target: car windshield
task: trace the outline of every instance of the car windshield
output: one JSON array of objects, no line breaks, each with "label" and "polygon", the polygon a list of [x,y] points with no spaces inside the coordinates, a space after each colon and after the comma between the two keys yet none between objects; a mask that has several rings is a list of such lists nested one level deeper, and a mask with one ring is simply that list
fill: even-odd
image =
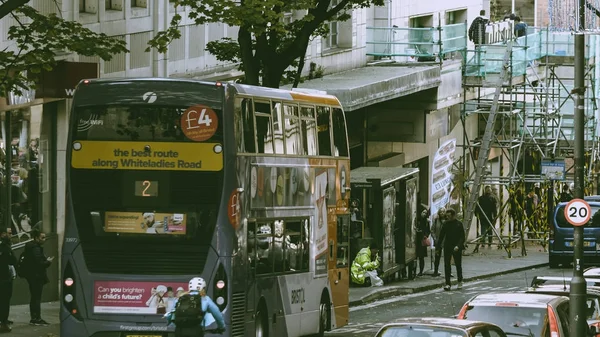
[{"label": "car windshield", "polygon": [[444,327],[436,327],[421,325],[405,325],[401,326],[396,326],[384,327],[379,333],[376,337],[467,337],[466,333],[459,329],[455,329]]},{"label": "car windshield", "polygon": [[526,334],[530,333],[535,337],[544,337],[542,333],[546,320],[547,308],[535,308],[508,306],[470,306],[466,313],[464,319],[488,322],[496,324],[506,332],[509,333]]}]

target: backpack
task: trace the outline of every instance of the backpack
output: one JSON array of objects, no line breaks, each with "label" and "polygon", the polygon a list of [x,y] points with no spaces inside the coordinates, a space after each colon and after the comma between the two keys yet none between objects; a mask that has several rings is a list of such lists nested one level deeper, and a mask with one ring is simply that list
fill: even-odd
[{"label": "backpack", "polygon": [[189,294],[184,294],[179,298],[177,303],[175,307],[174,318],[174,322],[176,326],[183,327],[190,327],[197,326],[202,323],[205,314],[202,309],[201,301],[201,297],[199,294],[195,295]]},{"label": "backpack", "polygon": [[16,265],[17,275],[21,278],[26,278],[31,275],[32,271],[32,269],[31,258],[29,257],[30,253],[30,248],[26,247],[25,248],[25,249],[20,255]]}]

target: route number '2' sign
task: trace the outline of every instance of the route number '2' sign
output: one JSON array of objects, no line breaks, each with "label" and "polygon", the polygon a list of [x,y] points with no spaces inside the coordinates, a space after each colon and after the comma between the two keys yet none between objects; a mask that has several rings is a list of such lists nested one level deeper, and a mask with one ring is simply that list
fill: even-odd
[{"label": "route number '2' sign", "polygon": [[591,214],[591,209],[589,204],[585,201],[581,199],[573,199],[566,205],[565,210],[565,216],[566,220],[574,226],[582,226],[586,224],[590,220]]}]

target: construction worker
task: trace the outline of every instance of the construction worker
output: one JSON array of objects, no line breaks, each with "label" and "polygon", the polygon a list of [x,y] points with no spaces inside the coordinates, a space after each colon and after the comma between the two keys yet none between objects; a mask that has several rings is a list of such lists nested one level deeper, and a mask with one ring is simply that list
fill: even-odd
[{"label": "construction worker", "polygon": [[379,248],[375,242],[371,242],[369,246],[360,250],[357,255],[351,267],[351,278],[353,283],[362,286],[371,286],[371,278],[364,272],[369,271],[377,270],[380,265],[380,258],[378,255]]}]

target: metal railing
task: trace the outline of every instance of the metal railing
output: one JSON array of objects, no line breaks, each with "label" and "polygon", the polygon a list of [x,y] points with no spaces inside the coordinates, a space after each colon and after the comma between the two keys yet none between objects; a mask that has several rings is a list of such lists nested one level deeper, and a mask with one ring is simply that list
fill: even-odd
[{"label": "metal railing", "polygon": [[[474,50],[467,49],[467,23],[459,23],[434,27],[418,28],[394,27],[367,27],[367,55],[382,58],[390,58],[400,62],[435,61],[440,63],[451,53],[461,53],[463,59],[465,76],[486,76],[486,74],[498,74],[502,65],[502,59],[506,42],[480,45]],[[531,63],[548,56],[574,56],[574,35],[567,32],[553,31],[547,28],[528,27],[527,34],[516,39],[511,55],[511,72],[513,76],[526,75],[527,68]],[[596,44],[600,43],[600,38],[595,35],[586,35],[586,58],[596,57]]]},{"label": "metal railing", "polygon": [[440,61],[449,53],[466,50],[466,45],[467,41],[466,34],[466,23],[460,23],[435,27],[419,28],[389,27],[367,27],[367,55],[378,57],[394,58],[397,60],[408,62],[421,61]]}]

